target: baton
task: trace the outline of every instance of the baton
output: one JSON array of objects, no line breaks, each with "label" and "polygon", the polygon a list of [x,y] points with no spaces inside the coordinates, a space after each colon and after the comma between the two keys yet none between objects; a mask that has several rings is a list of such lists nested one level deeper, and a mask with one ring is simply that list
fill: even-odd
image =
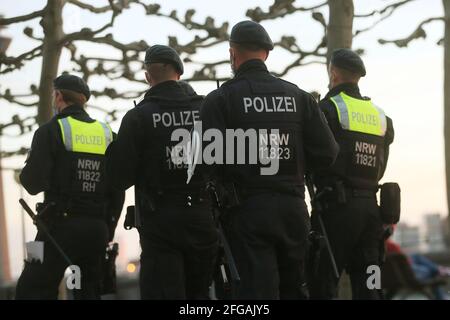
[{"label": "baton", "polygon": [[[38,230],[40,230],[45,234],[56,249],[69,266],[73,265],[73,264],[70,259],[59,245],[57,242],[50,233],[45,225],[38,215],[34,214],[33,210],[29,207],[25,200],[21,198],[19,202],[24,209],[36,225],[38,228]],[[41,213],[46,211],[47,210],[48,210],[51,205],[52,204],[47,204],[47,206],[43,209]]]}]

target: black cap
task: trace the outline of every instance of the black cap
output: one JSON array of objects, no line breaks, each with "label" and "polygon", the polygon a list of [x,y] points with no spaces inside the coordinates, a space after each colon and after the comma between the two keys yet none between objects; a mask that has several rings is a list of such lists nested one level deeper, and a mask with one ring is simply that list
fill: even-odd
[{"label": "black cap", "polygon": [[156,63],[168,63],[173,65],[176,69],[179,74],[182,75],[184,71],[183,64],[177,52],[172,48],[168,46],[162,45],[154,45],[147,49],[145,56],[145,64]]},{"label": "black cap", "polygon": [[242,21],[233,26],[230,37],[230,42],[240,43],[244,44],[246,43],[258,45],[262,48],[270,51],[275,47],[270,37],[264,27],[258,23],[250,20],[245,20],[247,21]]},{"label": "black cap", "polygon": [[358,74],[362,77],[366,75],[366,70],[363,62],[359,55],[353,51],[345,48],[344,48],[334,50],[331,56],[331,61],[330,59],[331,64],[339,68],[353,72]]},{"label": "black cap", "polygon": [[81,78],[74,75],[66,74],[62,74],[62,75],[53,80],[54,89],[58,90],[62,89],[63,90],[70,90],[79,93],[83,94],[86,98],[86,100],[89,100],[90,96],[91,95],[90,90],[86,82]]}]

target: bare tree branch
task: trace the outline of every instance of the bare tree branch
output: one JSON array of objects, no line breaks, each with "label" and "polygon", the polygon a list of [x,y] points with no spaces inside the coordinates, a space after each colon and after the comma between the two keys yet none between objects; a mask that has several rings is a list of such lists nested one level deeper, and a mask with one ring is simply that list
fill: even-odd
[{"label": "bare tree branch", "polygon": [[365,18],[373,16],[377,14],[381,15],[387,12],[388,12],[389,16],[393,12],[398,8],[408,3],[410,3],[417,0],[403,0],[388,5],[381,9],[373,10],[372,12],[365,14],[355,14],[354,17],[357,18]]},{"label": "bare tree branch", "polygon": [[192,19],[196,11],[193,9],[187,10],[184,16],[183,20],[178,17],[176,9],[169,14],[165,14],[160,12],[160,4],[151,4],[147,5],[139,1],[136,1],[145,8],[147,15],[153,15],[167,18],[172,20],[178,23],[184,27],[189,30],[201,30],[207,32],[208,37],[212,38],[216,38],[226,40],[228,39],[228,35],[227,31],[229,26],[228,22],[224,22],[221,27],[216,27],[214,18],[208,16],[203,24],[193,21]]},{"label": "bare tree branch", "polygon": [[[33,115],[33,117],[29,117],[22,119],[17,115],[14,115],[9,123],[4,124],[0,124],[0,135],[5,136],[4,130],[8,128],[16,126],[19,127],[20,131],[20,135],[16,135],[14,136],[19,136],[31,131],[33,127],[36,123],[36,119]],[[32,121],[33,122],[27,124],[31,119]]]},{"label": "bare tree branch", "polygon": [[355,31],[354,36],[354,37],[360,34],[368,31],[371,30],[378,25],[378,24],[387,19],[392,15],[393,11],[392,12],[386,15],[381,17],[381,18],[377,20],[369,26],[365,28],[361,29]]},{"label": "bare tree branch", "polygon": [[16,99],[19,98],[28,98],[35,97],[38,93],[38,89],[36,85],[31,85],[30,87],[30,91],[29,93],[21,94],[12,94],[10,89],[5,89],[4,93],[0,92],[0,99],[3,99],[11,103],[20,105],[21,106],[26,107],[30,107],[35,106],[39,103],[36,101],[32,103],[24,102]]},{"label": "bare tree branch", "polygon": [[[102,76],[112,82],[125,79],[137,85],[130,91],[121,92],[113,87],[107,87],[103,89],[92,90],[92,96],[97,97],[107,97],[111,99],[136,99],[143,94],[147,86],[142,86],[146,82],[138,78],[143,68],[142,54],[149,46],[146,41],[140,40],[125,44],[106,31],[113,26],[116,18],[126,8],[133,4],[143,7],[146,15],[164,18],[185,28],[193,33],[193,37],[186,42],[180,43],[175,36],[168,35],[168,45],[174,48],[181,56],[185,63],[189,63],[196,68],[191,75],[183,79],[189,81],[208,81],[212,80],[227,81],[232,74],[221,76],[218,71],[220,67],[229,63],[225,51],[223,57],[218,57],[216,61],[196,61],[196,55],[199,51],[217,46],[229,40],[229,22],[217,23],[213,17],[206,17],[202,22],[195,18],[196,10],[190,9],[183,13],[179,13],[175,10],[168,13],[163,12],[159,4],[147,4],[139,0],[109,0],[109,5],[96,7],[83,0],[69,0],[65,2],[95,14],[104,14],[111,13],[111,18],[102,26],[97,29],[84,28],[75,32],[65,35],[61,33],[56,42],[56,47],[67,49],[70,53],[73,70],[80,72],[86,81],[92,76]],[[309,7],[300,7],[294,6],[294,0],[275,0],[266,13],[259,8],[247,11],[247,15],[257,21],[280,18],[295,12],[311,12],[312,18],[324,28],[324,35],[314,49],[306,51],[302,49],[294,36],[283,36],[275,45],[295,55],[294,60],[275,76],[282,76],[298,66],[325,62],[326,32],[327,23],[322,13],[316,10],[327,5],[328,1]],[[6,65],[7,69],[0,73],[5,73],[19,68],[26,60],[30,60],[43,53],[40,46],[15,58],[4,56],[0,57],[0,62]],[[31,99],[38,91],[31,89],[31,94],[13,95],[7,88],[0,97],[12,103],[25,107],[31,107],[38,104]],[[108,47],[108,54],[114,49],[114,53],[103,57],[95,56],[88,56],[80,49],[83,42],[93,43]],[[103,112],[110,121],[116,120],[119,114],[127,110],[109,109],[89,104],[87,107]],[[13,118],[12,124],[8,124],[8,129],[18,125],[22,132],[26,132],[36,126],[35,120],[28,120],[20,127],[19,120]],[[32,28],[28,27],[23,31],[29,38],[40,41],[44,40],[34,36]],[[7,152],[3,156],[9,156],[23,153],[27,150],[23,148],[19,150]]]},{"label": "bare tree branch", "polygon": [[381,44],[385,44],[392,43],[399,47],[406,47],[412,41],[416,39],[422,38],[426,38],[427,34],[423,28],[423,26],[431,22],[438,21],[445,21],[444,17],[432,17],[421,22],[415,30],[408,36],[404,38],[395,40],[390,40],[380,39],[377,41]]},{"label": "bare tree branch", "polygon": [[91,39],[96,35],[100,33],[113,26],[115,19],[119,13],[121,11],[114,10],[111,17],[110,21],[103,26],[98,29],[93,31],[89,28],[85,28],[81,29],[81,31],[65,35],[61,41],[63,44],[77,40],[83,40],[83,39],[87,40]]},{"label": "bare tree branch", "polygon": [[229,79],[228,77],[217,77],[216,67],[220,65],[229,64],[229,60],[222,60],[214,62],[209,63],[192,61],[189,57],[184,59],[184,62],[188,62],[192,64],[197,64],[201,66],[199,69],[195,70],[193,74],[190,78],[184,79],[186,81],[192,81],[190,82],[199,81],[212,81],[214,80],[225,81]]},{"label": "bare tree branch", "polygon": [[304,57],[300,57],[298,58],[290,64],[286,66],[285,67],[282,71],[278,73],[276,72],[272,72],[273,75],[277,77],[281,77],[286,75],[291,69],[301,66],[304,66],[314,64],[326,64],[326,60],[318,61],[320,60],[314,60],[307,62],[302,62],[303,58]]},{"label": "bare tree branch", "polygon": [[[102,37],[97,37],[90,39],[89,40],[96,43],[107,44],[119,50],[124,51],[134,51],[141,52],[146,50],[149,46],[144,40],[134,42],[127,44],[123,44],[117,41],[113,38],[112,34],[108,34]],[[89,39],[80,39],[82,40],[89,41],[87,40]]]},{"label": "bare tree branch", "polygon": [[364,18],[371,17],[375,15],[380,15],[380,18],[378,19],[369,26],[365,28],[358,30],[356,30],[354,36],[356,36],[364,32],[366,32],[372,29],[380,23],[385,20],[392,16],[393,13],[399,8],[404,5],[412,2],[417,0],[402,0],[388,5],[381,9],[372,11],[371,13],[363,14],[355,14],[355,18]]},{"label": "bare tree branch", "polygon": [[38,105],[38,101],[33,102],[29,103],[17,100],[16,97],[11,94],[10,89],[5,90],[5,93],[1,94],[0,93],[0,98],[1,98],[11,103],[19,105],[25,107],[34,107]]},{"label": "bare tree branch", "polygon": [[268,11],[264,12],[260,7],[253,9],[249,9],[246,14],[246,16],[257,22],[260,22],[264,20],[268,20],[280,18],[293,13],[300,11],[312,11],[320,8],[328,4],[328,1],[325,1],[317,5],[310,7],[295,7],[294,4],[295,0],[275,0],[273,5],[270,6]]},{"label": "bare tree branch", "polygon": [[184,78],[183,80],[187,82],[192,82],[211,81],[215,81],[224,82],[230,80],[231,77],[221,76],[223,77],[217,77],[215,73],[210,73],[209,74],[207,70],[196,70],[191,77]]},{"label": "bare tree branch", "polygon": [[0,17],[0,26],[9,25],[14,23],[23,22],[39,17],[42,17],[45,11],[46,10],[42,9],[29,14],[24,15],[10,18],[4,18]]},{"label": "bare tree branch", "polygon": [[14,70],[19,69],[23,66],[23,62],[29,60],[31,60],[40,55],[41,55],[42,49],[42,45],[40,45],[16,57],[11,57],[4,54],[0,54],[0,65],[3,65],[12,66],[2,71],[0,69],[0,74],[2,74],[10,72]]},{"label": "bare tree branch", "polygon": [[114,121],[118,119],[118,113],[124,113],[129,110],[123,109],[116,109],[108,110],[104,108],[97,106],[89,104],[87,107],[105,113],[105,120],[106,122],[110,122]]},{"label": "bare tree branch", "polygon": [[120,93],[115,90],[117,89],[105,87],[102,91],[100,91],[92,90],[91,92],[92,96],[96,97],[103,96],[107,96],[111,98],[112,99],[119,99],[117,98],[124,99],[134,99],[139,97],[142,95],[143,91],[139,92],[140,91],[132,91],[124,92]]},{"label": "bare tree branch", "polygon": [[19,150],[13,151],[0,151],[0,158],[6,158],[14,156],[24,155],[28,153],[29,148],[23,147],[22,146]]},{"label": "bare tree branch", "polygon": [[[130,65],[134,63],[139,66],[139,71],[142,70],[142,62],[139,58],[139,53],[145,50],[150,46],[144,41],[136,42],[128,44],[124,44],[115,40],[111,34],[101,37],[91,37],[90,32],[85,32],[83,35],[77,34],[78,40],[95,42],[112,46],[122,52],[122,59],[97,59],[94,57],[76,56],[76,47],[72,42],[64,44],[71,52],[72,56],[71,60],[78,65],[78,69],[73,69],[83,73],[86,81],[92,74],[103,75],[112,80],[123,78],[136,83],[144,84],[144,81],[135,79],[137,70],[133,70]],[[159,11],[161,6],[154,4],[147,5],[137,0],[131,2],[139,4],[145,8],[147,15],[153,15],[167,18],[180,24],[189,30],[205,31],[206,35],[201,37],[196,35],[193,40],[185,44],[179,44],[176,37],[169,37],[168,45],[172,47],[180,53],[186,53],[188,56],[196,53],[198,49],[202,49],[209,48],[228,40],[228,23],[224,23],[220,26],[216,26],[213,18],[207,17],[204,24],[193,21],[195,10],[187,10],[183,18],[178,17],[177,12],[173,11],[169,14],[165,14]],[[223,63],[223,61],[218,64],[208,64],[204,65],[198,70],[194,72],[193,78],[200,80],[211,80],[216,78],[215,66]],[[110,91],[103,95],[111,97],[129,97],[129,94],[121,94]],[[106,12],[106,7],[101,11]],[[96,62],[96,66],[91,64]],[[111,63],[117,63],[112,66]],[[109,63],[109,67],[105,66]]]},{"label": "bare tree branch", "polygon": [[34,32],[33,28],[29,27],[25,27],[23,31],[24,34],[30,38],[37,41],[43,41],[43,39],[41,38],[37,38],[39,37],[34,36]]},{"label": "bare tree branch", "polygon": [[112,9],[113,11],[120,10],[125,9],[123,8],[128,8],[130,3],[137,3],[140,1],[136,0],[119,0],[116,2],[112,1],[114,0],[109,0],[110,4],[106,6],[100,7],[95,7],[89,4],[76,0],[68,0],[68,3],[72,4],[82,9],[84,9],[88,10],[93,13],[99,14],[108,12]]},{"label": "bare tree branch", "polygon": [[81,1],[73,0],[68,0],[68,3],[70,3],[82,9],[86,9],[92,12],[93,13],[102,13],[107,12],[111,9],[111,5],[109,5],[101,7],[95,7],[89,4],[85,3]]}]

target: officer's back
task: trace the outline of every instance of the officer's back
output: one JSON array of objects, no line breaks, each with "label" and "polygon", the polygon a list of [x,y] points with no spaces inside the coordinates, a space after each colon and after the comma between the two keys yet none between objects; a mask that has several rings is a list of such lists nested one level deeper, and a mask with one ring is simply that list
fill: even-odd
[{"label": "officer's back", "polygon": [[[111,192],[105,174],[105,150],[113,139],[113,133],[107,124],[92,119],[84,109],[84,105],[90,96],[89,87],[82,79],[72,75],[62,75],[54,80],[54,102],[57,115],[38,129],[33,138],[30,152],[20,176],[22,185],[32,195],[44,191],[44,202],[39,209],[48,208],[40,216],[49,231],[72,262],[80,267],[82,275],[81,290],[75,290],[75,298],[91,299],[100,298],[101,266],[107,243],[112,240],[118,217],[122,208],[124,197],[123,193]],[[17,299],[56,299],[58,286],[68,262],[48,239],[46,234],[39,229],[35,240],[44,241],[44,256],[42,264],[38,262],[26,262],[24,270],[18,282],[16,295]]]},{"label": "officer's back", "polygon": [[[230,58],[235,77],[207,96],[202,106],[201,113],[202,128],[204,132],[210,129],[220,130],[224,138],[224,162],[200,167],[208,179],[225,188],[227,194],[222,201],[229,210],[222,213],[223,225],[242,281],[236,288],[235,298],[256,299],[295,299],[300,297],[309,227],[309,218],[304,200],[304,180],[305,168],[314,169],[331,165],[337,153],[337,145],[314,99],[295,85],[272,76],[264,63],[274,46],[265,29],[253,21],[243,21],[233,27],[230,38]],[[244,150],[239,146],[245,141]],[[239,141],[230,141],[229,136]]]},{"label": "officer's back", "polygon": [[346,187],[376,191],[378,186],[378,182],[383,176],[386,169],[389,152],[389,146],[394,140],[394,131],[391,118],[387,117],[382,109],[375,105],[370,98],[361,95],[358,84],[359,78],[366,75],[365,66],[357,54],[348,49],[338,49],[333,52],[330,67],[331,76],[338,74],[339,79],[333,80],[329,91],[319,105],[326,117],[332,131],[340,145],[340,151],[336,160],[332,167],[322,171],[316,176],[316,182],[320,188],[333,185],[338,181],[343,182]]},{"label": "officer's back", "polygon": [[183,74],[182,64],[175,52],[169,51],[168,47],[155,45],[147,51],[146,60],[150,72],[146,72],[148,83],[155,83],[146,93],[142,101],[138,103],[136,107],[127,112],[122,121],[117,140],[109,152],[109,163],[110,171],[118,173],[112,177],[114,185],[119,189],[126,189],[135,184],[140,188],[150,191],[154,195],[173,192],[178,193],[194,189],[199,185],[194,181],[193,185],[186,186],[185,164],[175,164],[171,158],[172,149],[179,141],[172,141],[172,132],[177,129],[190,129],[199,116],[199,107],[204,97],[196,94],[189,85],[173,78],[167,78],[167,69],[171,67],[170,60],[163,55],[171,54],[178,64],[175,73]]},{"label": "officer's back", "polygon": [[108,169],[112,174],[113,183],[120,191],[135,185],[135,209],[142,222],[139,228],[141,248],[140,290],[142,299],[191,299],[206,298],[210,280],[217,239],[208,203],[201,191],[199,178],[195,177],[189,185],[186,184],[186,164],[172,162],[172,153],[186,152],[186,150],[173,151],[179,141],[172,141],[172,133],[178,129],[184,129],[188,133],[199,115],[199,107],[202,100],[190,87],[177,81],[183,73],[183,65],[176,51],[167,46],[155,45],[147,50],[145,59],[146,77],[151,87],[146,93],[144,99],[123,118],[117,139],[108,152]]},{"label": "officer's back", "polygon": [[[339,276],[344,269],[351,276],[353,299],[379,299],[378,291],[367,286],[367,267],[381,264],[384,244],[382,230],[383,222],[376,196],[379,182],[383,176],[386,168],[389,154],[389,147],[394,138],[393,122],[385,113],[368,98],[361,95],[358,84],[360,78],[366,75],[365,65],[358,54],[349,49],[337,49],[332,53],[329,67],[330,83],[330,90],[319,104],[340,147],[339,154],[333,166],[316,174],[315,183],[320,190],[331,190],[324,198],[323,222],[327,230],[329,241],[333,250]],[[326,253],[323,249],[310,279],[310,293],[313,298],[331,299],[336,296],[338,282]]]},{"label": "officer's back", "polygon": [[[231,179],[237,179],[241,188],[268,188],[300,195],[304,193],[304,186],[305,163],[309,160],[315,160],[308,163],[311,169],[326,167],[334,161],[334,145],[329,143],[332,139],[329,131],[313,127],[312,123],[323,120],[311,95],[291,83],[275,77],[269,73],[264,63],[260,60],[254,59],[245,62],[240,66],[233,79],[223,84],[221,88],[210,95],[205,103],[213,96],[222,97],[223,105],[222,112],[227,124],[227,128],[239,128],[244,130],[255,129],[258,135],[259,142],[266,147],[259,147],[258,156],[262,156],[266,151],[270,159],[277,158],[279,167],[276,174],[261,175],[261,164],[227,165],[226,171]],[[202,116],[204,130],[215,125],[213,117],[204,112]],[[244,155],[249,162],[249,151]],[[237,159],[240,151],[236,149],[235,154]]]}]

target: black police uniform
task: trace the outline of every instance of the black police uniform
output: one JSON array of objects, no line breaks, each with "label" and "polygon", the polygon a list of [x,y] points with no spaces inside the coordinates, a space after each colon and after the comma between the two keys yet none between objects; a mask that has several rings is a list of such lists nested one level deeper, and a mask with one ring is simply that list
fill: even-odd
[{"label": "black police uniform", "polygon": [[[332,88],[319,104],[327,119],[331,129],[340,147],[340,151],[335,163],[332,167],[317,174],[314,179],[319,191],[328,186],[334,190],[324,200],[322,216],[340,275],[345,268],[351,278],[353,299],[379,299],[379,291],[368,289],[367,282],[368,276],[366,272],[369,265],[380,265],[380,249],[383,244],[382,237],[382,223],[376,197],[378,182],[384,174],[389,154],[389,145],[393,142],[394,134],[392,120],[386,116],[387,123],[385,136],[379,136],[358,132],[354,132],[342,129],[335,106],[330,98],[343,92],[349,96],[358,99],[369,99],[361,96],[358,85],[350,83],[345,83]],[[324,248],[320,254],[320,261],[311,274],[309,280],[309,288],[312,299],[331,299],[336,297],[338,280],[334,275],[328,255]],[[347,49],[341,49],[334,53],[332,63],[337,66],[360,74],[365,76],[365,69],[359,57]],[[375,166],[360,166],[355,161],[355,142],[376,144],[376,157]],[[312,221],[313,229],[318,221]]]},{"label": "black police uniform", "polygon": [[[202,105],[201,116],[203,133],[212,128],[219,129],[225,135],[225,129],[247,129],[266,130],[266,133],[274,133],[273,129],[277,129],[282,137],[277,143],[268,145],[269,151],[275,150],[279,156],[279,171],[274,175],[261,175],[260,170],[262,166],[258,164],[199,166],[208,180],[214,180],[225,187],[230,192],[236,192],[240,204],[223,213],[221,219],[240,275],[241,281],[235,292],[234,299],[295,299],[301,297],[301,289],[304,279],[303,271],[308,242],[309,218],[304,199],[304,178],[305,170],[323,168],[332,164],[337,153],[337,145],[313,97],[293,84],[274,77],[269,73],[263,61],[259,60],[250,60],[243,63],[235,73],[235,77],[208,95]],[[225,144],[224,154],[231,152]],[[259,144],[258,153],[265,152]],[[245,151],[248,162],[249,151]],[[235,190],[230,190],[229,184]]]},{"label": "black police uniform", "polygon": [[[124,202],[124,193],[113,192],[108,187],[105,174],[104,156],[96,156],[91,154],[68,152],[63,142],[58,120],[68,117],[84,122],[95,122],[85,111],[82,106],[72,105],[65,108],[62,112],[40,127],[34,134],[30,152],[20,176],[21,183],[28,192],[33,195],[44,191],[44,206],[51,203],[55,203],[45,214],[44,221],[52,235],[73,263],[81,268],[81,290],[74,290],[74,299],[99,299],[101,292],[102,263],[108,241],[112,240],[114,232]],[[58,288],[68,264],[42,232],[38,231],[35,241],[44,241],[44,255],[43,262],[25,262],[25,267],[18,281],[16,291],[16,299],[56,299],[58,295]],[[98,171],[97,191],[89,195],[83,194],[77,177],[75,164],[78,159],[97,160],[100,164]],[[72,89],[70,85],[65,87]]]},{"label": "black police uniform", "polygon": [[144,100],[126,114],[122,121],[117,140],[108,151],[108,170],[112,173],[115,187],[123,190],[135,185],[137,205],[143,224],[138,228],[142,250],[141,257],[140,281],[141,299],[207,299],[217,245],[217,235],[213,222],[209,203],[201,193],[201,185],[197,177],[187,186],[185,165],[176,165],[171,162],[170,149],[178,143],[171,141],[171,135],[174,130],[182,128],[189,130],[198,116],[200,104],[203,98],[192,92],[187,93],[186,86],[175,81],[166,81],[153,86],[145,95]]}]

